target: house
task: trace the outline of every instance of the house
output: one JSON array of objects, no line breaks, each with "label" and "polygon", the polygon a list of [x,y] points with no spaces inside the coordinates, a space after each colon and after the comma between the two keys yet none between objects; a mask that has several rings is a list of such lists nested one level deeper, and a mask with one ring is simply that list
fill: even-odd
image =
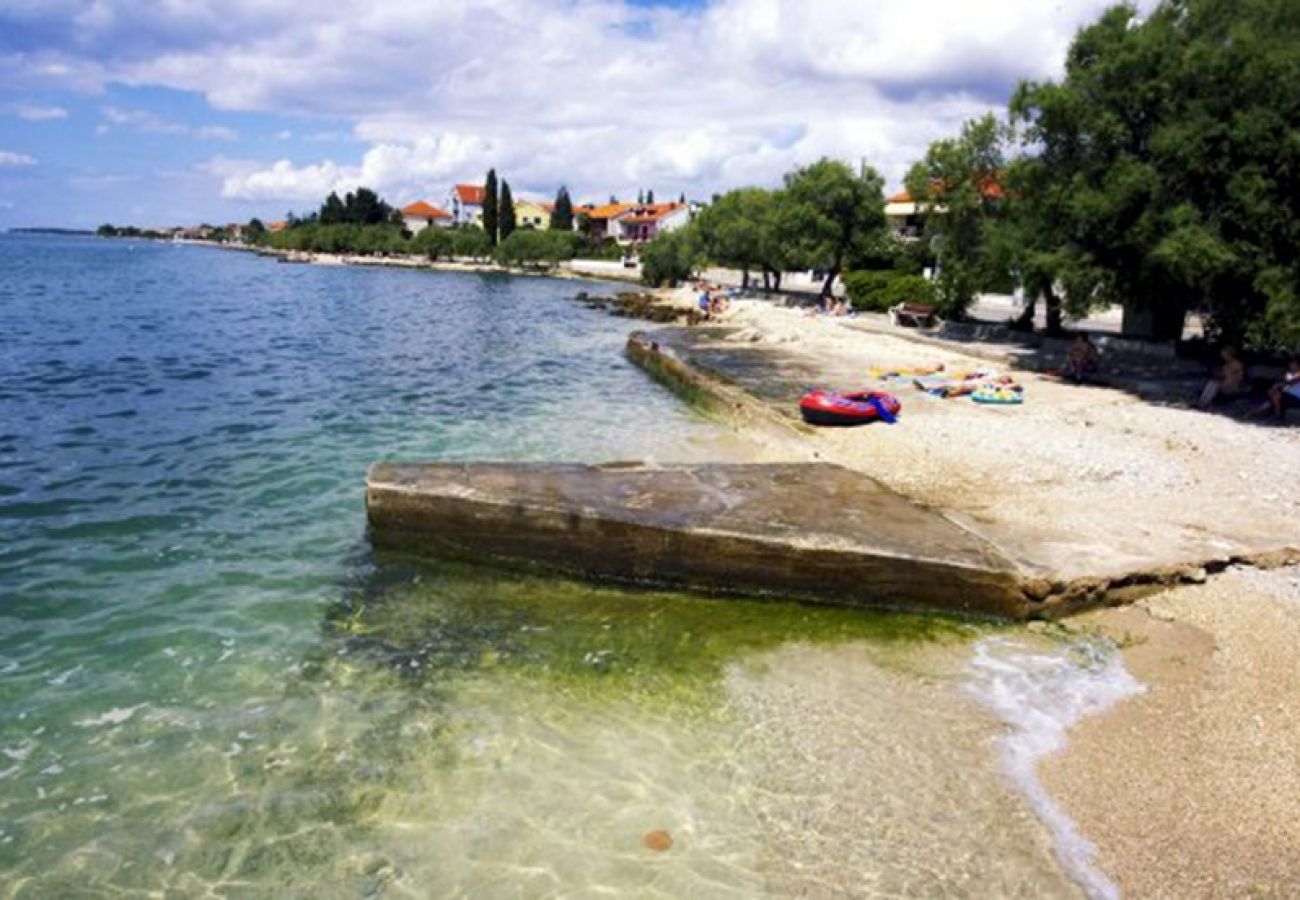
[{"label": "house", "polygon": [[[892,233],[901,240],[908,241],[918,240],[924,232],[924,216],[931,211],[942,215],[947,209],[941,204],[918,204],[905,188],[886,199],[885,214]],[[995,204],[1005,199],[1005,192],[996,175],[990,175],[979,178],[978,188],[984,203]],[[934,181],[931,188],[936,195],[941,195],[944,184]]]},{"label": "house", "polygon": [[575,216],[585,216],[587,236],[596,241],[608,239],[618,240],[622,234],[618,223],[620,218],[635,209],[635,204],[613,202],[604,205],[575,208]]},{"label": "house", "polygon": [[424,201],[416,201],[402,208],[401,212],[404,229],[414,235],[429,227],[450,227],[454,220],[451,214]]},{"label": "house", "polygon": [[482,228],[482,216],[485,191],[483,185],[474,185],[458,184],[453,186],[448,196],[447,206],[455,225],[476,225]]},{"label": "house", "polygon": [[525,200],[515,200],[514,207],[517,227],[522,229],[545,230],[549,228],[550,216],[550,209],[554,205]]},{"label": "house", "polygon": [[285,231],[288,226],[288,222],[283,220],[276,220],[268,223],[267,222],[266,229],[271,232],[276,233]]},{"label": "house", "polygon": [[923,213],[918,210],[918,205],[907,190],[903,190],[886,199],[885,214],[891,231],[894,236],[905,241],[914,241],[921,237],[923,229]]},{"label": "house", "polygon": [[618,241],[625,243],[640,243],[651,240],[658,234],[678,229],[689,223],[691,219],[691,210],[687,204],[675,202],[635,206],[616,220],[619,228]]}]

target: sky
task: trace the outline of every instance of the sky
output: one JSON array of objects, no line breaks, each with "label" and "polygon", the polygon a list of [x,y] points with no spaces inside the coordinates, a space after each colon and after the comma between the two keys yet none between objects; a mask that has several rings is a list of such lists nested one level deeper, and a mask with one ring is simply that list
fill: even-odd
[{"label": "sky", "polygon": [[424,198],[440,206],[453,182],[481,183],[489,166],[510,182],[515,195],[550,198],[563,183],[578,201],[634,197],[639,189],[700,199],[745,185],[777,186],[785,172],[823,157],[873,165],[893,188],[933,139],[957,133],[963,120],[991,111],[1002,114],[1017,80],[1059,78],[1071,36],[1110,4],[1107,0],[413,0],[336,0],[318,5],[265,0],[0,0],[0,226],[93,227],[103,222],[156,226],[272,219],[316,209],[327,192],[369,185],[396,206]]}]

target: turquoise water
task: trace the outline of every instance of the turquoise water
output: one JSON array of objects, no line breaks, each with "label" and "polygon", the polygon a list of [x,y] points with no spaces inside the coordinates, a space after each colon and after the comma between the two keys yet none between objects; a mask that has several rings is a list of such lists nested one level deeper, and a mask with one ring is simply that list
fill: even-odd
[{"label": "turquoise water", "polygon": [[[610,288],[538,279],[282,264],[247,254],[145,243],[0,235],[0,896],[584,896],[741,897],[796,892],[799,871],[816,883],[861,884],[865,865],[879,893],[943,892],[970,883],[1021,896],[1071,895],[1031,814],[1000,782],[988,743],[995,729],[961,690],[976,629],[930,620],[616,590],[477,567],[375,556],[364,535],[363,472],[372,459],[684,459],[716,457],[722,435],[622,360],[621,347],[633,324],[569,302],[574,291]],[[839,729],[860,732],[852,765],[911,797],[890,819],[873,800],[818,819],[807,812],[830,788],[809,765],[787,775]],[[821,690],[825,666],[860,685],[862,700],[830,720],[809,717],[803,700]],[[642,834],[663,827],[675,836],[671,853],[647,851]],[[932,748],[919,769],[906,750]],[[821,698],[833,710],[852,689]]]}]

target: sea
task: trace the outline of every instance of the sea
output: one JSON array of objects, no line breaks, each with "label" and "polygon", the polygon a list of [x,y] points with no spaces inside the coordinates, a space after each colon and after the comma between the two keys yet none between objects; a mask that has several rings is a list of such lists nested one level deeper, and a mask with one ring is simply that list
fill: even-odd
[{"label": "sea", "polygon": [[364,514],[365,467],[375,460],[700,461],[735,452],[737,436],[683,404],[623,358],[631,323],[574,301],[575,293],[614,294],[617,285],[531,277],[284,263],[250,253],[144,241],[0,234],[0,897],[453,897],[1116,896],[1088,842],[1036,780],[1033,761],[1063,745],[1071,723],[1139,690],[1111,648],[986,624],[589,584],[491,563],[382,554],[369,545]]}]

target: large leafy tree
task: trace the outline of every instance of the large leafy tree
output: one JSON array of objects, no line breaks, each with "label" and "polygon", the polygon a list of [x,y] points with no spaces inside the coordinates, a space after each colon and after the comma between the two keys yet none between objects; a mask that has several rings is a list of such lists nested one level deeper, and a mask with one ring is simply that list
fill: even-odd
[{"label": "large leafy tree", "polygon": [[882,189],[884,181],[875,170],[865,166],[857,173],[843,163],[828,159],[823,160],[785,175],[784,201],[779,204],[779,228],[794,264],[825,269],[826,275],[822,290],[823,299],[830,296],[834,280],[848,262],[882,240],[886,229]]},{"label": "large leafy tree", "polygon": [[557,193],[549,224],[551,230],[568,232],[573,230],[574,218],[572,203],[567,187],[561,186]]},{"label": "large leafy tree", "polygon": [[701,213],[695,223],[703,252],[709,259],[722,265],[742,269],[742,286],[748,287],[751,268],[765,268],[774,243],[775,210],[773,193],[760,188],[742,188],[725,193]]},{"label": "large leafy tree", "polygon": [[965,123],[959,137],[934,141],[924,158],[913,166],[905,178],[907,190],[917,204],[928,211],[925,218],[925,235],[938,261],[941,306],[948,316],[962,315],[988,278],[990,271],[987,249],[989,225],[1002,213],[1004,194],[1002,182],[1005,167],[1003,130],[991,114]]},{"label": "large leafy tree", "polygon": [[1187,310],[1199,307],[1223,340],[1277,344],[1300,343],[1300,93],[1300,19],[1293,0],[1165,0],[1142,22],[1131,7],[1115,7],[1075,36],[1062,81],[1021,84],[1010,109],[1038,171],[1027,174],[1050,190],[1061,214],[1052,242],[1042,248],[1079,287],[1067,290],[1067,302],[1075,307],[1098,302],[1123,302],[1126,331],[1165,339],[1180,335]]},{"label": "large leafy tree", "polygon": [[499,240],[504,241],[514,232],[517,226],[517,222],[512,193],[508,182],[503,179],[499,201]]},{"label": "large leafy tree", "polygon": [[490,245],[496,245],[499,229],[499,215],[497,177],[494,169],[489,169],[485,181],[482,208],[482,226]]}]

